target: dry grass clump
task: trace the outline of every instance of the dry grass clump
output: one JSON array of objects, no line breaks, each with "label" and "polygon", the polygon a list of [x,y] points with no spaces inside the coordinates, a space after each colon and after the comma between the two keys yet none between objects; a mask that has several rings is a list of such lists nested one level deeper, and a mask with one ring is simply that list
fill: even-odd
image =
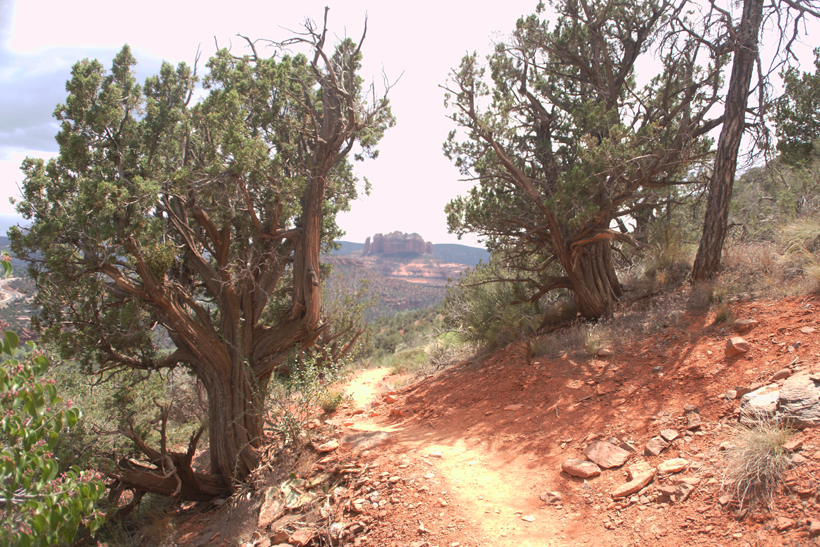
[{"label": "dry grass clump", "polygon": [[760,502],[770,508],[775,493],[783,481],[784,475],[789,466],[790,462],[787,452],[783,447],[794,431],[786,422],[760,416],[748,417],[747,425],[738,426],[734,447],[726,452],[726,469],[724,474],[723,487],[733,493],[741,511],[745,507],[750,508]]}]

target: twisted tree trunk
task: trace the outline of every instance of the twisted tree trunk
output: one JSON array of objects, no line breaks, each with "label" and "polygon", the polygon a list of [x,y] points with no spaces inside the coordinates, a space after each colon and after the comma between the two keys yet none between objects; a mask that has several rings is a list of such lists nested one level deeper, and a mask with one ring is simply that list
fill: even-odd
[{"label": "twisted tree trunk", "polygon": [[594,320],[611,314],[616,301],[623,294],[623,290],[615,272],[611,248],[611,242],[607,240],[601,240],[585,246],[578,252],[569,264],[564,264],[564,268],[571,283],[579,313],[585,318]]}]

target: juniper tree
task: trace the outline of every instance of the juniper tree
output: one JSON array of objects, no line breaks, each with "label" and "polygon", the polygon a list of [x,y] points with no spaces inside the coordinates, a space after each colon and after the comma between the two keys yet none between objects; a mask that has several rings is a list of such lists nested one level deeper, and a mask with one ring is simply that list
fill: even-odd
[{"label": "juniper tree", "polygon": [[[239,56],[223,48],[209,60],[203,81],[204,99],[192,101],[197,75],[190,66],[166,64],[140,86],[134,76],[135,59],[126,45],[106,71],[100,62],[86,59],[73,66],[66,102],[57,106],[59,156],[48,162],[31,159],[24,161],[23,198],[17,208],[32,225],[12,232],[13,250],[30,261],[42,310],[37,321],[66,357],[76,360],[89,373],[120,369],[153,371],[185,366],[204,385],[208,401],[208,420],[191,439],[187,452],[172,452],[163,436],[160,447],[148,446],[134,426],[123,428],[144,453],[150,465],[123,460],[114,474],[121,486],[194,500],[207,499],[229,490],[256,468],[263,438],[261,405],[272,373],[286,370],[291,350],[309,346],[326,333],[321,304],[319,256],[341,233],[334,219],[356,196],[356,181],[348,157],[375,158],[377,143],[393,121],[387,99],[365,86],[360,76],[362,43],[347,38],[331,46],[325,21],[321,27],[308,22],[305,32],[282,44],[247,40],[247,53]],[[210,451],[210,474],[195,472],[190,465],[197,443],[207,426]],[[151,333],[160,328],[165,329],[175,348],[165,352],[156,346]],[[309,54],[287,53],[302,46]]]}]

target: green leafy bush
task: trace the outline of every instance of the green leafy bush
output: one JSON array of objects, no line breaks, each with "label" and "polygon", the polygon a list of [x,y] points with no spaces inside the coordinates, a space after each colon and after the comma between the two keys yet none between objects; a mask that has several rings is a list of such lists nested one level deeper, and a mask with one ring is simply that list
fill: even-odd
[{"label": "green leafy bush", "polygon": [[[3,335],[0,369],[0,407],[2,414],[0,421],[0,494],[4,508],[0,516],[0,547],[50,546],[71,542],[81,525],[94,532],[104,521],[104,515],[95,508],[95,503],[105,495],[105,487],[92,472],[85,472],[75,466],[62,473],[53,452],[64,429],[74,427],[80,417],[80,411],[62,403],[52,380],[43,378],[49,367],[49,359],[31,343],[29,351],[18,357],[19,336],[8,330]],[[12,272],[8,254],[3,253],[0,258],[6,277]]]},{"label": "green leafy bush", "polygon": [[290,357],[289,374],[276,376],[272,379],[266,402],[267,413],[266,428],[278,438],[281,449],[289,445],[299,450],[308,439],[306,425],[318,412],[330,395],[330,387],[342,379],[343,375],[342,370],[346,362],[323,363],[320,367],[315,356],[307,353]]},{"label": "green leafy bush", "polygon": [[520,275],[494,262],[486,266],[482,265],[460,279],[456,285],[448,288],[448,293],[443,305],[446,327],[458,334],[462,341],[479,345],[487,349],[501,347],[533,332],[544,318],[544,312],[539,301],[531,302],[526,279],[515,279]]}]

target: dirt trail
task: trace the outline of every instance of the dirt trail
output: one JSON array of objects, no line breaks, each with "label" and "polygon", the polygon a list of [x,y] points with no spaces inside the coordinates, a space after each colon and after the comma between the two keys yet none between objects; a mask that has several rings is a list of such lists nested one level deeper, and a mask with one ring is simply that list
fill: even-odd
[{"label": "dirt trail", "polygon": [[[373,450],[387,456],[388,460],[395,456],[418,483],[429,488],[429,496],[423,496],[420,502],[415,498],[415,517],[434,533],[436,525],[444,529],[454,523],[464,523],[456,534],[444,534],[448,546],[457,542],[463,545],[465,540],[504,547],[511,546],[575,545],[587,543],[592,539],[580,525],[582,515],[548,507],[538,497],[546,488],[548,474],[532,456],[519,456],[490,449],[487,442],[459,427],[435,426],[430,423],[392,421],[381,415],[363,417],[351,427],[352,431],[386,431],[391,435],[392,443]],[[387,368],[360,371],[349,383],[346,391],[352,397],[355,409],[378,405],[391,375]],[[444,500],[447,505],[443,507],[439,500]],[[420,541],[427,536],[419,534]]]},{"label": "dirt trail", "polygon": [[[812,298],[746,302],[731,305],[732,317],[756,319],[753,329],[717,323],[706,311],[686,312],[677,325],[615,349],[613,355],[601,359],[578,351],[556,358],[527,359],[520,348],[512,346],[479,360],[468,361],[395,390],[394,401],[382,396],[400,382],[385,369],[360,371],[349,382],[354,405],[333,420],[346,435],[358,431],[387,431],[392,440],[357,456],[369,465],[385,503],[366,511],[377,523],[355,545],[453,547],[479,546],[660,545],[670,547],[699,544],[753,546],[818,544],[818,538],[808,539],[808,524],[820,514],[820,500],[815,472],[820,461],[820,432],[815,428],[795,435],[804,445],[786,481],[789,486],[777,499],[775,509],[737,521],[720,485],[726,465],[721,445],[732,438],[740,402],[725,395],[736,388],[771,384],[776,373],[801,374],[820,371],[820,322]],[[606,470],[599,476],[585,480],[572,477],[561,470],[563,460],[584,457],[583,449],[594,440],[631,443],[636,449],[625,466]],[[689,466],[681,473],[658,476],[643,490],[622,500],[612,499],[612,491],[626,482],[626,467],[640,461],[655,468],[666,459],[685,458]],[[676,430],[678,437],[657,457],[642,453],[647,442],[662,431]],[[742,356],[727,356],[726,340],[740,332],[753,348]],[[558,491],[564,500],[549,506],[538,497],[546,491]],[[696,407],[703,424],[690,429],[686,409]],[[672,494],[681,483],[695,485],[683,501]],[[388,477],[399,481],[384,489]]]}]

